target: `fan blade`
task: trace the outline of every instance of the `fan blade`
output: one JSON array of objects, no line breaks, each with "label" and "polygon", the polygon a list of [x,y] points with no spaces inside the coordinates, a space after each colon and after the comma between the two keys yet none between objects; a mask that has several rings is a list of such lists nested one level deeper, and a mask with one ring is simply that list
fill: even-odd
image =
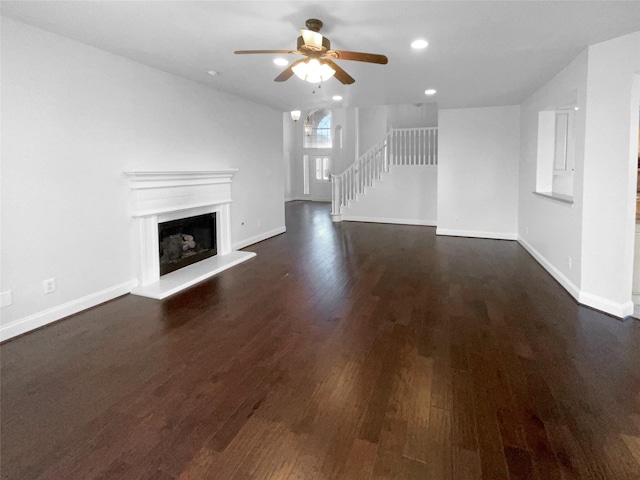
[{"label": "fan blade", "polygon": [[337,50],[331,50],[326,53],[326,55],[332,58],[343,60],[350,60],[357,61],[380,64],[387,64],[388,60],[386,56],[377,54],[366,53]]},{"label": "fan blade", "polygon": [[294,62],[275,78],[274,81],[279,82],[283,82],[287,80],[292,77],[294,73],[292,69],[292,68],[299,63],[304,61],[307,59],[301,59]]},{"label": "fan blade", "polygon": [[355,79],[334,62],[328,59],[323,59],[324,64],[325,63],[335,70],[335,78],[342,83],[347,85],[355,83]]},{"label": "fan blade", "polygon": [[236,54],[300,54],[302,53],[296,50],[238,50],[233,52]]}]

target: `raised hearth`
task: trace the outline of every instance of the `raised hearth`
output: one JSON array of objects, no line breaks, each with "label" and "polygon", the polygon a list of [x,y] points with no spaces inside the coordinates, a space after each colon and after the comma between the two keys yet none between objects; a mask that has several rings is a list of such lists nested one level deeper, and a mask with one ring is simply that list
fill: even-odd
[{"label": "raised hearth", "polygon": [[[180,171],[126,172],[130,179],[132,193],[131,200],[132,216],[137,219],[138,269],[138,277],[139,285],[131,293],[158,299],[166,298],[222,271],[255,256],[252,252],[232,251],[230,214],[231,194],[231,182],[236,169],[213,171]],[[160,247],[158,226],[163,223],[211,213],[215,213],[215,226],[217,255],[205,259],[161,276],[160,259],[159,255]]]}]

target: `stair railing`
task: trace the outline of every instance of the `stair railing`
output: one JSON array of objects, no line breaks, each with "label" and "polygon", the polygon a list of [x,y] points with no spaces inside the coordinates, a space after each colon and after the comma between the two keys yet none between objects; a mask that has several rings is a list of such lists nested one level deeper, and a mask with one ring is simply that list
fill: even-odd
[{"label": "stair railing", "polygon": [[414,128],[392,129],[387,133],[384,139],[369,149],[341,174],[337,175],[331,175],[332,189],[332,213],[335,219],[339,219],[342,207],[347,206],[349,201],[355,200],[358,194],[364,193],[366,187],[371,187],[374,181],[380,179],[383,173],[388,172],[390,165],[437,165],[437,127],[431,128]]}]

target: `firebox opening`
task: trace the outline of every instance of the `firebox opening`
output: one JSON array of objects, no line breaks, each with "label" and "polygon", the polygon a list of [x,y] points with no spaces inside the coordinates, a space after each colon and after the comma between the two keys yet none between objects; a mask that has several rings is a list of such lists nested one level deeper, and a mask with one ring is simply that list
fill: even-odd
[{"label": "firebox opening", "polygon": [[158,224],[160,271],[161,276],[217,254],[216,235],[216,213],[202,215],[175,220]]}]

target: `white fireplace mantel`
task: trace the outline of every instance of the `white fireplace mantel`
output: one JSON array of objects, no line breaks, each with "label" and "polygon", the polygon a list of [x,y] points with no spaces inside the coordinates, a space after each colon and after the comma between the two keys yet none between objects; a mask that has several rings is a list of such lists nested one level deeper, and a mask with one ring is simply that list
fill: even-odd
[{"label": "white fireplace mantel", "polygon": [[[162,299],[189,287],[224,270],[255,256],[252,252],[232,251],[230,205],[232,201],[231,194],[231,186],[232,178],[237,169],[210,171],[160,171],[126,172],[130,180],[131,194],[130,210],[138,225],[138,278],[139,286],[133,289],[132,293],[158,299]],[[160,277],[158,223],[215,212],[216,216],[217,255]]]}]

